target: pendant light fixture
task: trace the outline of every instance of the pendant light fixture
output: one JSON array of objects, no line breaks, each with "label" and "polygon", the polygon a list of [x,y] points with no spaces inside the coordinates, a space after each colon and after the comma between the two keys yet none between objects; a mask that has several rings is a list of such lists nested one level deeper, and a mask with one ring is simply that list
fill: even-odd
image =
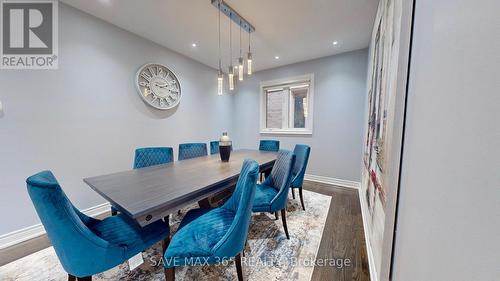
[{"label": "pendant light fixture", "polygon": [[[237,74],[240,81],[244,80],[244,70],[245,66],[242,49],[242,29],[249,34],[247,61],[247,70],[248,75],[252,75],[252,56],[250,44],[250,33],[255,32],[255,27],[252,25],[235,10],[222,0],[211,0],[211,4],[218,9],[218,30],[219,64],[217,80],[217,91],[218,95],[223,95],[224,81],[224,74],[222,70],[221,55],[221,27],[220,22],[221,12],[229,18],[229,49],[228,79],[228,85],[229,91],[233,91],[235,87],[234,75]],[[239,56],[237,59],[237,65],[233,68],[232,45],[232,24],[233,20],[240,28],[240,51]],[[235,73],[235,68],[238,68],[238,73]]]},{"label": "pendant light fixture", "polygon": [[234,69],[232,63],[232,18],[231,20],[232,15],[230,11],[229,16],[229,30],[230,36],[229,34],[230,51],[229,66],[228,73],[229,89],[230,91],[234,90]]},{"label": "pendant light fixture", "polygon": [[221,0],[218,0],[218,9],[219,7],[218,16],[218,43],[219,61],[219,66],[217,82],[217,93],[218,95],[222,95],[223,93],[223,76],[221,64],[221,46],[220,19],[220,15],[221,11],[220,10],[220,6]]},{"label": "pendant light fixture", "polygon": [[244,64],[242,54],[242,23],[240,18],[240,25],[239,44],[239,55],[238,64],[239,62],[238,71],[238,77],[239,81],[243,81]]},{"label": "pendant light fixture", "polygon": [[251,34],[249,31],[248,36],[249,36],[248,41],[248,46],[247,63],[247,73],[248,75],[252,75],[252,55],[250,47],[250,38]]}]

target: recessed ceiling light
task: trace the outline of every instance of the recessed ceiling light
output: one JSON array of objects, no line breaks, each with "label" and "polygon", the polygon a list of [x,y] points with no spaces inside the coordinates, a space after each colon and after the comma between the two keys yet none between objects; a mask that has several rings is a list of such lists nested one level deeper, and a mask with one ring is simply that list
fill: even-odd
[{"label": "recessed ceiling light", "polygon": [[99,0],[100,3],[107,6],[111,6],[112,5],[111,0]]},{"label": "recessed ceiling light", "polygon": [[196,43],[192,43],[191,46],[193,47],[197,47],[197,44]]},{"label": "recessed ceiling light", "polygon": [[338,45],[338,41],[333,41],[333,45]]},{"label": "recessed ceiling light", "polygon": [[275,58],[277,61],[280,57],[279,56],[275,56]]}]

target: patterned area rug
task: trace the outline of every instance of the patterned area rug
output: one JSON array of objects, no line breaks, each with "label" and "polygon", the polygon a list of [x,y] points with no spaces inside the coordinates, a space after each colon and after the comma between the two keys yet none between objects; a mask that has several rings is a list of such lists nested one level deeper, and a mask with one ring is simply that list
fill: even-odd
[{"label": "patterned area rug", "polygon": [[[263,281],[282,280],[310,280],[313,270],[312,263],[316,257],[331,200],[330,196],[304,190],[304,199],[307,211],[302,211],[298,197],[295,201],[290,197],[287,208],[287,222],[291,240],[286,239],[282,224],[281,217],[276,221],[273,214],[259,213],[253,215],[248,240],[248,246],[245,250],[246,255],[242,258],[244,274],[247,280]],[[67,280],[67,275],[62,268],[52,247],[43,250],[8,264],[0,268],[0,280],[31,280]],[[93,276],[93,280],[165,280],[161,258],[161,245],[160,243],[143,253],[144,263],[130,272],[128,262],[103,273]],[[184,267],[176,268],[176,280],[237,280],[235,264],[231,261],[226,264]],[[174,233],[182,217],[189,208],[182,211],[180,216],[176,214],[171,219],[172,232]]]}]

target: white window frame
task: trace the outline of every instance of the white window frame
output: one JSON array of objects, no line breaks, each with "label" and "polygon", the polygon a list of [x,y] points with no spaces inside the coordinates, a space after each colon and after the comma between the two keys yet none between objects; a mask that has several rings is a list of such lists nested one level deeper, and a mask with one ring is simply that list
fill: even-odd
[{"label": "white window frame", "polygon": [[[314,73],[292,77],[269,81],[264,81],[260,83],[260,134],[278,134],[301,135],[312,135],[313,129],[313,123],[314,115],[313,110],[314,106]],[[291,84],[299,84],[302,83],[309,83],[309,89],[307,105],[307,114],[305,128],[291,128],[290,123],[292,122],[293,106],[290,102],[291,93],[289,92],[287,98],[283,99],[283,108],[287,108],[289,112],[283,112],[282,124],[282,128],[266,128],[266,118],[267,100],[266,89],[268,90],[274,88],[281,88]]]}]

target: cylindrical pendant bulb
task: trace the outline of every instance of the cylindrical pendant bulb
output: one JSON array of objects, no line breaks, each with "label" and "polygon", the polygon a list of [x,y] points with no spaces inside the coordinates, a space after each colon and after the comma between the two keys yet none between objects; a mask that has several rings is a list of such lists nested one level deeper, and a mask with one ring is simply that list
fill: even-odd
[{"label": "cylindrical pendant bulb", "polygon": [[247,73],[248,75],[252,75],[252,55],[249,51],[247,59]]},{"label": "cylindrical pendant bulb", "polygon": [[231,66],[229,67],[228,78],[229,89],[230,91],[234,90],[234,73],[233,66]]},{"label": "cylindrical pendant bulb", "polygon": [[243,81],[244,64],[244,61],[242,57],[239,58],[238,76],[239,81]]},{"label": "cylindrical pendant bulb", "polygon": [[218,95],[223,95],[223,75],[221,71],[219,71],[217,82],[217,91]]}]

